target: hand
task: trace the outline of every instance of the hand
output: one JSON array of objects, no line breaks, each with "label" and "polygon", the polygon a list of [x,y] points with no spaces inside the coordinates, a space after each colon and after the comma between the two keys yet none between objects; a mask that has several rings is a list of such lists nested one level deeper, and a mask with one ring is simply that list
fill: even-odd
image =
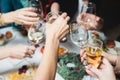
[{"label": "hand", "polygon": [[38,16],[37,13],[33,12],[36,10],[34,8],[30,7],[28,8],[19,9],[15,11],[14,11],[4,14],[4,19],[5,23],[12,23],[13,22],[17,24],[24,25],[32,25],[37,23],[39,19],[37,16]]},{"label": "hand", "polygon": [[84,50],[83,48],[80,52],[80,53],[81,62],[85,62],[83,61],[86,60],[86,53],[87,55],[86,51],[86,47]]},{"label": "hand", "polygon": [[69,25],[68,27],[67,23],[70,18],[66,15],[68,14],[64,13],[58,17],[53,23],[46,23],[46,36],[48,37],[45,37],[49,39],[50,37],[54,37],[59,40],[63,38],[69,31]]},{"label": "hand", "polygon": [[9,54],[10,52],[9,56],[13,58],[21,59],[26,57],[30,57],[33,53],[34,55],[35,47],[34,46],[30,46],[24,45],[18,44],[20,45],[13,46],[9,48]]},{"label": "hand", "polygon": [[[78,15],[78,17],[77,17],[77,22],[78,22],[78,24],[80,24],[82,28],[86,29],[86,30],[95,30],[95,29],[101,29],[103,25],[103,22],[104,22],[103,19],[101,19],[101,18],[92,14],[89,14],[89,13],[82,13]],[[91,23],[89,25],[85,25],[84,21],[85,21],[86,23]],[[85,20],[83,21],[83,20]]]},{"label": "hand", "polygon": [[109,53],[103,52],[102,51],[102,56],[103,56],[109,60],[109,61],[112,65],[116,65],[117,57],[117,56],[118,55]]},{"label": "hand", "polygon": [[99,68],[99,69],[96,68],[90,65],[86,66],[86,72],[90,75],[99,79],[100,80],[117,80],[115,79],[115,75],[113,69],[113,68],[110,63],[109,63],[107,59],[103,58],[102,63]]}]

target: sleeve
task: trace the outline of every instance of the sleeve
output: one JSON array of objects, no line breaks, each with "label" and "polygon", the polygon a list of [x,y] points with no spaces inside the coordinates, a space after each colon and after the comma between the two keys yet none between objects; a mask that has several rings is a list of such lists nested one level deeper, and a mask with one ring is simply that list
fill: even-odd
[{"label": "sleeve", "polygon": [[120,74],[120,54],[118,54],[117,57],[116,64],[114,68],[115,72],[115,74]]}]

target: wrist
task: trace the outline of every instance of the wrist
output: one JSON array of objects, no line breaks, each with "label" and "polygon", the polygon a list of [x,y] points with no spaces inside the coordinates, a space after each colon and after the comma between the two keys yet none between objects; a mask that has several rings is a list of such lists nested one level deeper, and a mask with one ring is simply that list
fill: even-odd
[{"label": "wrist", "polygon": [[[50,49],[51,50],[56,52],[56,54],[58,49],[59,43],[59,39],[58,39],[54,37],[49,37],[51,38],[47,37],[46,39],[45,48],[48,48],[48,51]],[[52,50],[52,49],[53,49],[54,50]],[[51,54],[52,54],[52,53],[51,52]]]},{"label": "wrist", "polygon": [[0,51],[0,59],[2,59],[10,57],[10,52],[9,48],[1,48]]},{"label": "wrist", "polygon": [[53,36],[49,37],[46,38],[46,43],[49,44],[58,44],[59,46],[59,38],[58,40],[55,36],[51,37]]},{"label": "wrist", "polygon": [[3,18],[4,24],[6,24],[13,23],[14,22],[13,15],[12,16],[13,12],[8,12],[10,13],[3,14],[2,20]]}]

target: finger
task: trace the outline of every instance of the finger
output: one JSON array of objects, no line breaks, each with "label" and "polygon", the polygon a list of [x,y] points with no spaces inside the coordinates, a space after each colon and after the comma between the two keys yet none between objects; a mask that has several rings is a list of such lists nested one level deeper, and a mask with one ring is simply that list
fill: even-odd
[{"label": "finger", "polygon": [[29,46],[29,50],[35,51],[36,50],[35,46]]},{"label": "finger", "polygon": [[70,17],[68,15],[65,20],[68,21],[70,20]]},{"label": "finger", "polygon": [[23,57],[26,58],[27,57],[32,58],[32,55],[28,54],[27,54]]},{"label": "finger", "polygon": [[26,53],[25,52],[25,57],[30,57],[31,58],[33,53],[35,53],[33,51],[28,49]]},{"label": "finger", "polygon": [[99,22],[100,21],[100,17],[96,17],[96,21]]},{"label": "finger", "polygon": [[[69,31],[69,25],[65,24],[66,25],[61,25],[60,34],[62,35],[64,32]],[[64,24],[64,23],[63,22],[63,24]]]},{"label": "finger", "polygon": [[90,76],[96,77],[98,76],[89,70],[93,67],[90,65],[86,65],[88,66],[85,66],[87,74],[91,75]]},{"label": "finger", "polygon": [[21,10],[30,11],[35,11],[35,8],[31,7],[29,7],[25,8],[21,9]]},{"label": "finger", "polygon": [[34,12],[23,11],[25,12],[21,13],[25,16],[36,17],[38,16],[38,14]]},{"label": "finger", "polygon": [[39,23],[37,22],[33,22],[21,20],[22,21],[20,21],[22,25],[33,25]]},{"label": "finger", "polygon": [[85,54],[84,54],[82,58],[81,56],[81,62],[85,62],[83,61],[86,60],[86,51]]},{"label": "finger", "polygon": [[80,57],[82,57],[86,51],[86,49],[82,49],[81,51],[80,49]]},{"label": "finger", "polygon": [[86,69],[87,74],[93,77],[97,78],[97,75],[90,71],[91,70]]},{"label": "finger", "polygon": [[61,17],[63,17],[65,19],[67,15],[67,13],[63,12],[65,13],[62,13]]},{"label": "finger", "polygon": [[60,40],[67,34],[69,33],[69,30],[67,30],[67,31],[63,33],[60,37]]},{"label": "finger", "polygon": [[38,22],[39,18],[35,17],[26,16],[22,16],[19,18],[25,21],[32,22]]},{"label": "finger", "polygon": [[98,69],[93,66],[90,68],[90,71],[97,75],[100,75],[101,73]]},{"label": "finger", "polygon": [[61,34],[70,28],[68,27],[70,26],[68,26],[66,21],[65,20],[61,21],[61,25],[59,22],[58,24],[60,24],[59,26],[59,32],[57,33],[61,33]]}]

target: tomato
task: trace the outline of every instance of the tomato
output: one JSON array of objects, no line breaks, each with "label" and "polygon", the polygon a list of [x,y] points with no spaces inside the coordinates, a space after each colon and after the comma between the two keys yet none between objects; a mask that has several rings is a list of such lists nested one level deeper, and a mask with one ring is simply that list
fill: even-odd
[{"label": "tomato", "polygon": [[44,51],[44,47],[43,45],[40,49],[40,51],[43,55]]}]

